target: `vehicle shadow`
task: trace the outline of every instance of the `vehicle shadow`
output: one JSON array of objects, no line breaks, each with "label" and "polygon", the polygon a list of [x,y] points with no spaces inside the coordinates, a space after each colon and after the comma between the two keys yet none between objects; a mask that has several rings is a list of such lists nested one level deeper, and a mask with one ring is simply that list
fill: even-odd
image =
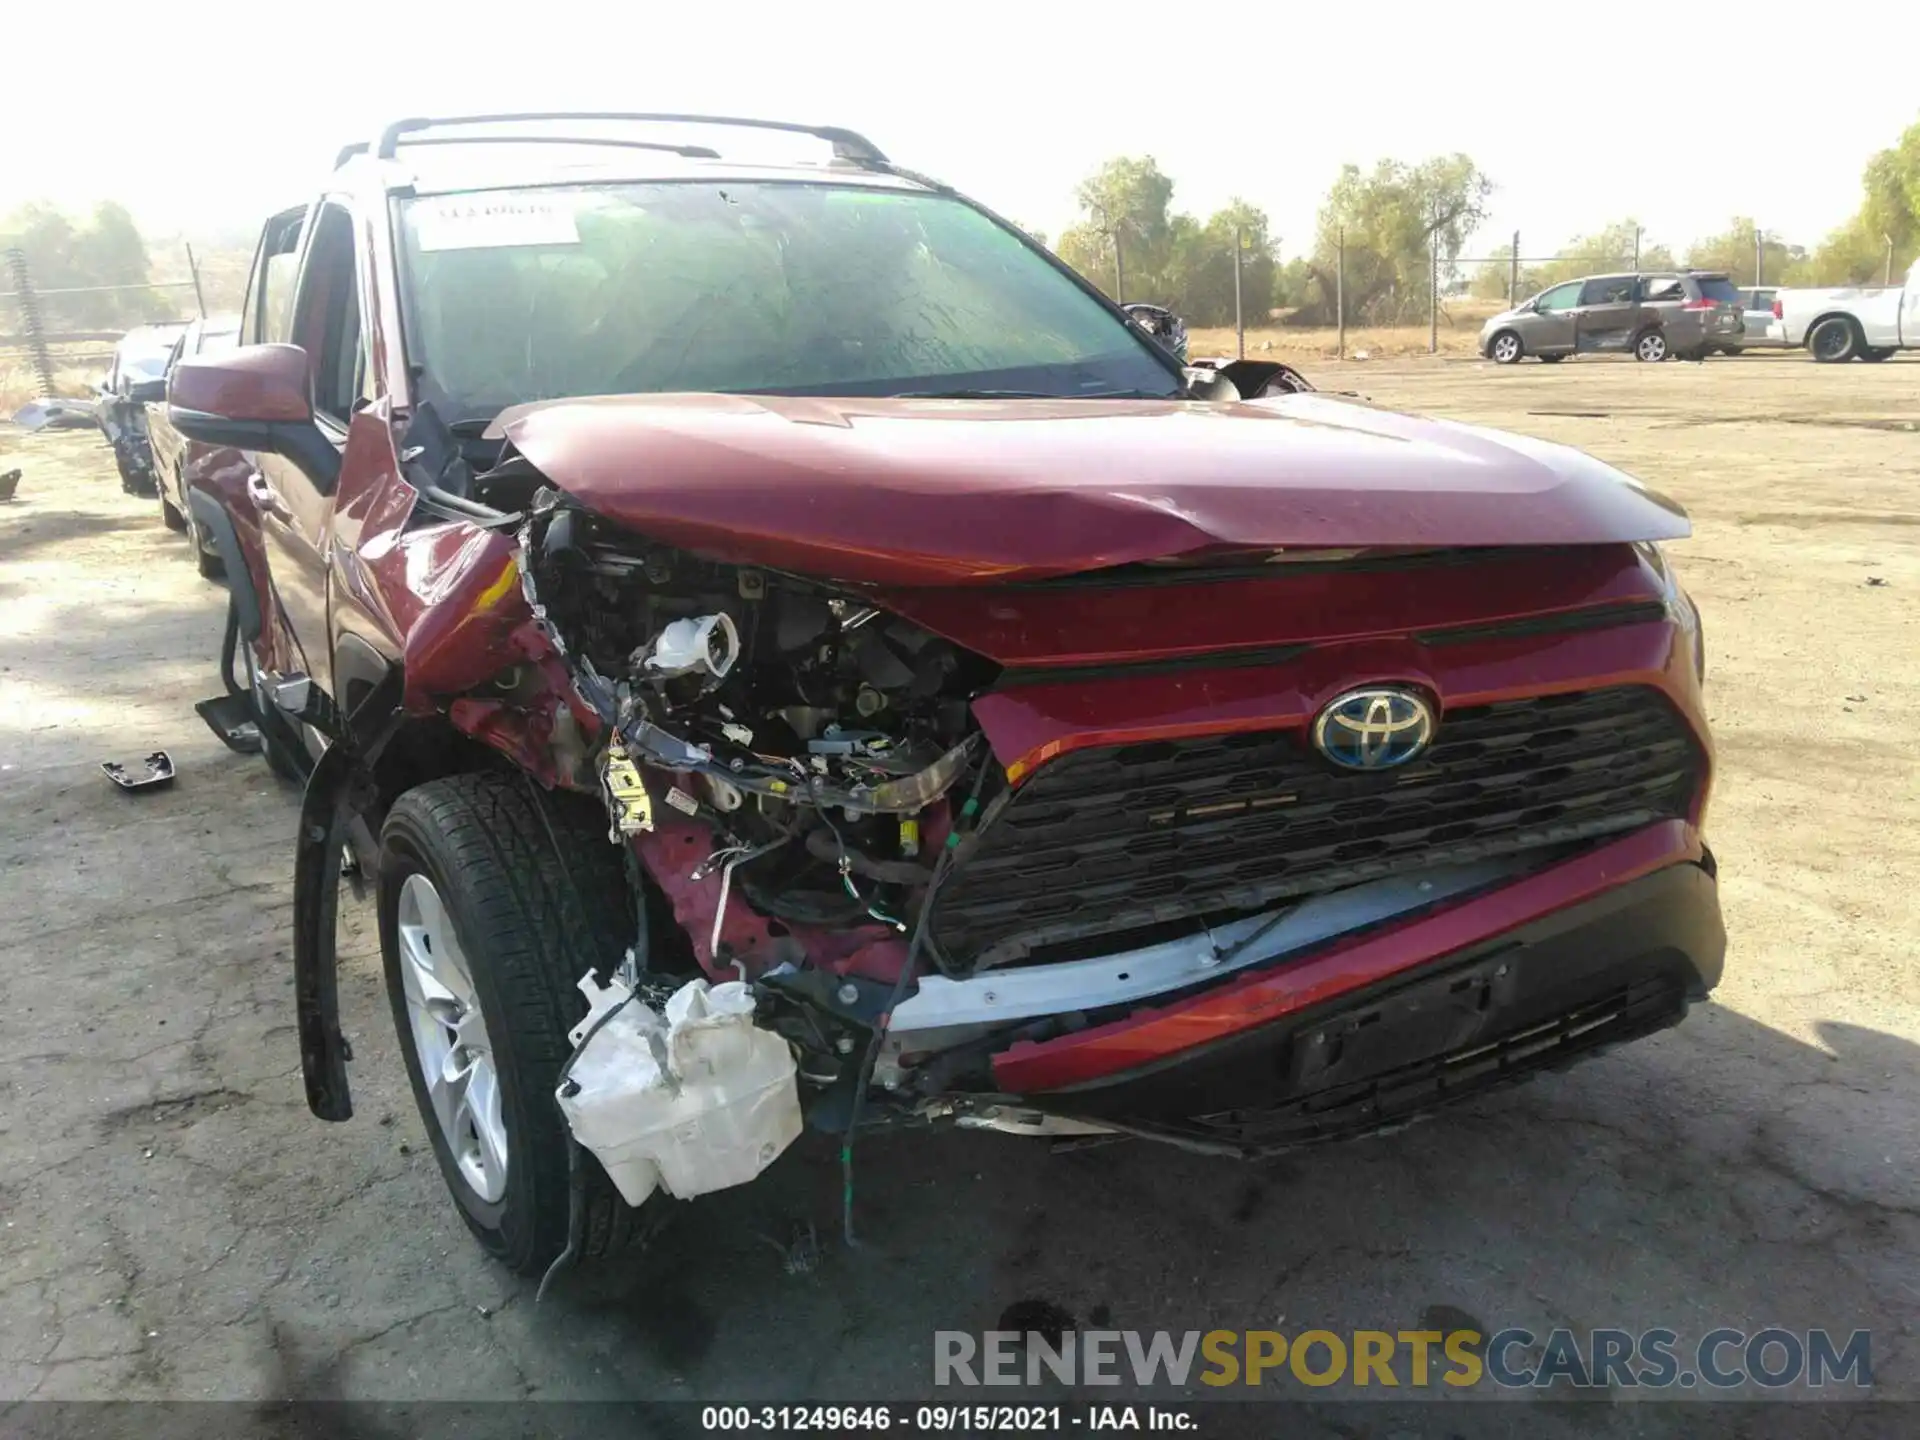
[{"label": "vehicle shadow", "polygon": [[[1866,1027],[1826,1022],[1811,1045],[1721,1007],[1703,1006],[1680,1029],[1393,1134],[1245,1167],[1136,1142],[1057,1154],[1030,1140],[973,1133],[922,1133],[864,1140],[855,1151],[856,1248],[841,1242],[836,1144],[810,1136],[755,1186],[697,1201],[650,1257],[574,1279],[560,1303],[636,1362],[631,1378],[649,1394],[663,1370],[704,1398],[931,1394],[934,1331],[1032,1327],[1034,1315],[1066,1328],[1201,1330],[1526,1329],[1671,1328],[1692,1339],[1715,1327],[1872,1330],[1876,1395],[1912,1394],[1904,1360],[1920,1278],[1920,1177],[1913,1169],[1920,1046]],[[798,1226],[814,1225],[821,1243],[817,1269],[793,1275],[778,1248]],[[1370,1398],[1367,1390],[1312,1391],[1286,1380],[1287,1398]],[[780,1314],[778,1353],[757,1348],[769,1306]],[[556,1359],[579,1344],[578,1331],[545,1327]],[[946,1398],[1033,1399],[1031,1393],[948,1391]],[[1262,1392],[1190,1387],[1201,1398],[1259,1398]]]}]

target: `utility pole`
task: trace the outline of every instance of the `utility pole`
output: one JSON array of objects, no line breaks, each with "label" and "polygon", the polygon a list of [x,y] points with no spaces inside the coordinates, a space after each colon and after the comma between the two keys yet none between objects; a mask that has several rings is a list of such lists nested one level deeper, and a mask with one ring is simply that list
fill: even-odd
[{"label": "utility pole", "polygon": [[206,311],[199,270],[190,243],[186,243],[185,249],[196,297],[198,315],[203,320],[206,316]]},{"label": "utility pole", "polygon": [[1894,241],[1890,234],[1886,234],[1882,236],[1885,244],[1885,256],[1883,280],[1883,285],[1890,286],[1893,264]]},{"label": "utility pole", "polygon": [[1113,298],[1116,304],[1124,304],[1124,272],[1119,230],[1111,221],[1107,208],[1103,204],[1095,203],[1089,207],[1098,215],[1102,231],[1110,240],[1114,249],[1115,281],[1116,286]]},{"label": "utility pole", "polygon": [[1643,231],[1642,227],[1636,226],[1634,242],[1633,265],[1633,271],[1635,275],[1639,275]]},{"label": "utility pole", "polygon": [[1235,311],[1238,354],[1240,359],[1245,359],[1245,332],[1242,293],[1242,229],[1237,224],[1234,231],[1233,277],[1234,281],[1234,307]]},{"label": "utility pole", "polygon": [[1429,233],[1430,291],[1430,354],[1438,354],[1437,333],[1439,299],[1438,232],[1439,225],[1437,221],[1434,229]]},{"label": "utility pole", "polygon": [[1344,359],[1346,344],[1346,317],[1344,305],[1344,225],[1337,229],[1336,256],[1337,358]]},{"label": "utility pole", "polygon": [[1441,229],[1452,222],[1459,215],[1464,203],[1458,204],[1444,215],[1439,214],[1436,201],[1432,222],[1425,237],[1429,242],[1430,283],[1430,353],[1438,354],[1437,333],[1439,297],[1438,235]]},{"label": "utility pole", "polygon": [[1510,305],[1517,303],[1520,259],[1519,255],[1521,236],[1517,229],[1513,234],[1510,258],[1510,270],[1507,297]]},{"label": "utility pole", "polygon": [[1764,284],[1764,264],[1763,233],[1757,225],[1754,230],[1754,283],[1756,287]]}]

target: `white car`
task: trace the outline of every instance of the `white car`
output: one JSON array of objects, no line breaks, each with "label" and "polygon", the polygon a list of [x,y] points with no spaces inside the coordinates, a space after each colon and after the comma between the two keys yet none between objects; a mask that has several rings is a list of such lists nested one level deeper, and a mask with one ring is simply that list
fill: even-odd
[{"label": "white car", "polygon": [[1806,346],[1817,362],[1836,363],[1856,359],[1882,361],[1901,349],[1920,349],[1920,259],[1916,259],[1900,287],[1851,287],[1779,290],[1773,301],[1774,322],[1768,327],[1769,338],[1790,347]]}]

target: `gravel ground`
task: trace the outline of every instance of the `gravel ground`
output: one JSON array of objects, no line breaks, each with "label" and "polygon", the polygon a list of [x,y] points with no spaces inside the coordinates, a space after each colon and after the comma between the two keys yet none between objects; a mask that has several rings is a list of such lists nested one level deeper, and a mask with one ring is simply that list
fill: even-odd
[{"label": "gravel ground", "polygon": [[[1710,818],[1731,942],[1724,988],[1678,1030],[1398,1134],[1253,1169],[1133,1144],[1056,1154],[1008,1137],[931,1132],[861,1145],[858,1249],[841,1246],[833,1151],[805,1140],[760,1183],[691,1207],[646,1258],[573,1280],[547,1302],[481,1258],[447,1201],[404,1081],[381,988],[369,907],[343,900],[343,1014],[356,1051],[356,1119],[333,1127],[308,1118],[300,1090],[287,957],[294,793],[211,739],[189,706],[212,689],[225,592],[198,579],[151,501],[122,496],[98,436],[0,431],[0,470],[22,466],[21,496],[0,515],[0,1399],[896,1398],[927,1393],[935,1329],[989,1329],[1016,1301],[1045,1301],[1092,1327],[1145,1328],[1672,1327],[1871,1329],[1878,1396],[1919,1397],[1912,1326],[1920,1310],[1920,998],[1911,943],[1920,932],[1920,749],[1910,738],[1920,706],[1920,365],[1816,367],[1797,358],[1752,356],[1691,366],[1592,362],[1504,370],[1469,361],[1319,364],[1315,380],[1397,406],[1522,430],[1585,447],[1683,500],[1697,529],[1674,553],[1704,613],[1720,770]],[[1700,1433],[1695,1404],[1590,1405],[1570,1412],[1509,1404],[1447,1407],[1442,1433]],[[109,786],[97,764],[164,746],[180,768],[171,791],[135,798]],[[818,1265],[794,1274],[781,1253],[808,1223],[822,1238]],[[1402,1434],[1328,1410],[1299,1433]],[[1852,1406],[1821,1404],[1836,1433],[1869,1433]]]}]

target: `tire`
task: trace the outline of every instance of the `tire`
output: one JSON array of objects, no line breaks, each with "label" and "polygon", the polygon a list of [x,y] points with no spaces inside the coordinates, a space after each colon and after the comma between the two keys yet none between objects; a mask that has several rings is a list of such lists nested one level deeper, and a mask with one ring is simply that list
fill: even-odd
[{"label": "tire", "polygon": [[115,455],[115,462],[120,481],[120,486],[123,493],[133,495],[152,493],[147,480],[131,467],[117,449]]},{"label": "tire", "polygon": [[1879,363],[1891,358],[1895,351],[1889,348],[1875,347],[1861,350],[1860,355],[1861,360],[1871,363]]},{"label": "tire", "polygon": [[[402,794],[382,825],[378,912],[389,999],[408,1075],[446,1184],[466,1224],[488,1253],[519,1274],[539,1273],[565,1248],[569,1226],[569,1149],[554,1091],[572,1047],[566,1034],[587,1012],[576,982],[587,965],[609,972],[633,938],[635,921],[620,850],[606,840],[605,821],[589,803],[541,795],[519,774],[474,773],[434,780]],[[626,1205],[591,1155],[582,1153],[586,1206],[582,1258],[605,1257],[640,1236],[640,1212]],[[470,1082],[450,1124],[442,1124],[422,1065],[421,1037],[437,1047],[441,1074],[464,1060]],[[448,977],[445,1001],[427,995],[435,974]],[[431,951],[435,925],[455,942]],[[476,1007],[482,1024],[476,1033],[469,1018]],[[484,1124],[498,1145],[484,1142]]]},{"label": "tire", "polygon": [[1556,364],[1561,363],[1567,356],[1557,354],[1555,355],[1542,355],[1537,357],[1541,363]]},{"label": "tire", "polygon": [[172,503],[168,497],[165,488],[161,487],[159,491],[159,504],[162,523],[168,531],[183,532],[188,528],[187,519]]},{"label": "tire", "polygon": [[[190,553],[199,574],[204,578],[211,580],[221,580],[225,574],[224,562],[214,548],[210,539],[189,507],[183,521],[190,547]],[[163,499],[163,512],[166,503]]]},{"label": "tire", "polygon": [[1639,361],[1649,363],[1659,363],[1669,358],[1669,349],[1663,332],[1657,329],[1651,329],[1641,333],[1634,341],[1634,357]]},{"label": "tire", "polygon": [[1857,326],[1851,319],[1843,316],[1830,316],[1817,323],[1806,337],[1806,346],[1817,363],[1843,363],[1852,359],[1864,349]]},{"label": "tire", "polygon": [[1525,353],[1524,343],[1516,332],[1509,330],[1504,330],[1493,336],[1488,345],[1488,357],[1497,364],[1510,365],[1518,362]]}]

